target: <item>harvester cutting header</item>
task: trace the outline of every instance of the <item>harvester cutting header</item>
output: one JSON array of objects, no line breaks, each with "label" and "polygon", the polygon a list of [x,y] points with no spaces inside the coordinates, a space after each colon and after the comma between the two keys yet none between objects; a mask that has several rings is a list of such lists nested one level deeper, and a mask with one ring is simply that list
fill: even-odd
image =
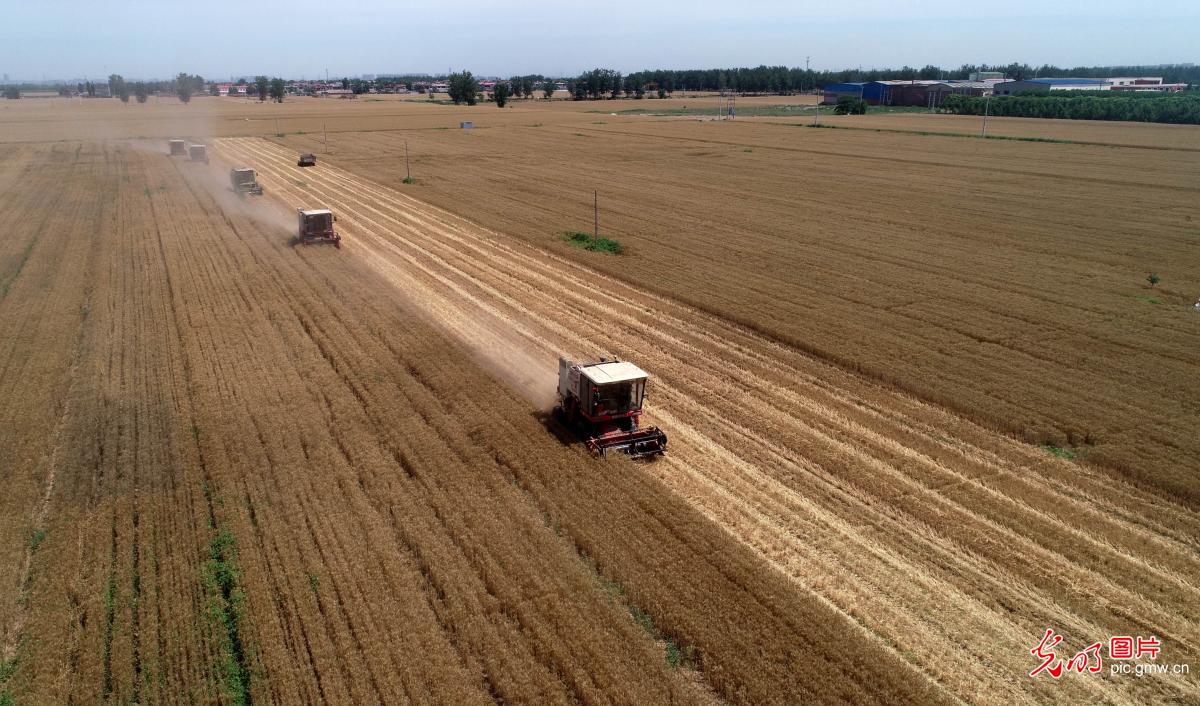
[{"label": "harvester cutting header", "polygon": [[590,450],[602,455],[609,450],[616,450],[636,458],[661,455],[666,451],[667,439],[666,434],[656,427],[639,428],[648,374],[632,363],[601,358],[599,362],[578,364],[560,356],[559,363],[558,404],[554,413],[563,423],[579,432]]}]

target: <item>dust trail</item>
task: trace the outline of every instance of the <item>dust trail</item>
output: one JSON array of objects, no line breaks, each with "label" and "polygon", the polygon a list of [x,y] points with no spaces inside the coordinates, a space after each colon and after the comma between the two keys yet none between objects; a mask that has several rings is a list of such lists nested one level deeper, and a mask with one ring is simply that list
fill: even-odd
[{"label": "dust trail", "polygon": [[[374,247],[388,247],[384,240],[364,248],[374,236],[343,222],[337,224],[338,229],[351,236],[344,241],[343,252],[348,255],[358,255],[394,287],[405,310],[460,343],[480,366],[508,385],[539,410],[548,411],[556,402],[557,356],[541,343],[529,340],[502,311],[479,308],[471,297],[456,295],[454,282],[436,289],[423,282],[417,271],[419,267],[412,253],[400,253],[412,267],[398,268],[394,258],[380,257]],[[231,153],[219,141],[211,147],[212,164],[184,165],[194,182],[204,187],[226,214],[252,218],[291,236],[297,228],[293,208],[325,208],[331,206],[304,194],[303,177],[258,176],[265,192],[263,197],[236,197],[227,178],[232,166],[258,167],[251,156]]]},{"label": "dust trail", "polygon": [[365,261],[402,294],[402,304],[408,312],[455,339],[469,351],[476,363],[495,377],[503,381],[539,410],[548,411],[556,403],[557,357],[538,342],[529,340],[502,312],[478,308],[470,297],[456,297],[452,287],[432,288],[414,271],[398,267],[393,259],[379,256],[372,248],[365,248]]},{"label": "dust trail", "polygon": [[168,156],[167,151],[167,140],[139,140],[131,143],[135,150],[143,151],[177,161],[179,169],[188,182],[206,191],[226,216],[249,218],[277,232],[281,240],[290,240],[296,233],[296,217],[294,211],[290,211],[274,200],[252,195],[239,196],[232,188],[230,172],[234,167],[254,166],[228,160],[214,150],[211,141],[208,145],[209,163],[191,161],[187,156]]}]

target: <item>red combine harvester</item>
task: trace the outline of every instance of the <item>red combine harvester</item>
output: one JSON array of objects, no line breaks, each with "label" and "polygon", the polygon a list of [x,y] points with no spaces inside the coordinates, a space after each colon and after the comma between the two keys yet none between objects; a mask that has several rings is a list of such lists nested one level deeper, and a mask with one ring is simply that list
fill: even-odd
[{"label": "red combine harvester", "polygon": [[298,226],[298,242],[307,245],[313,243],[328,243],[340,248],[341,236],[334,229],[333,223],[337,220],[330,210],[322,209],[307,210],[298,208],[299,219]]},{"label": "red combine harvester", "polygon": [[617,450],[634,458],[651,457],[666,454],[667,436],[657,427],[639,427],[648,374],[632,363],[601,358],[599,362],[577,364],[565,358],[559,358],[558,404],[554,411],[559,420],[580,434],[591,451],[600,455],[610,450]]}]

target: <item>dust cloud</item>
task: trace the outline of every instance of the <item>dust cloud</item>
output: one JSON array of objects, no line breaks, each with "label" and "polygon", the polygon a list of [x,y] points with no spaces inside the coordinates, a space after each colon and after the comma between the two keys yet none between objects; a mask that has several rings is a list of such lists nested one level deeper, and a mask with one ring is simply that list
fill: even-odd
[{"label": "dust cloud", "polygon": [[541,411],[548,411],[556,404],[557,368],[557,354],[519,328],[502,314],[487,308],[472,297],[455,297],[453,291],[435,289],[411,274],[399,274],[386,257],[368,257],[368,262],[393,284],[406,311],[420,319],[432,328],[447,333],[469,352],[476,363],[494,377],[502,381]]},{"label": "dust cloud", "polygon": [[[461,289],[453,282],[430,282],[417,271],[420,265],[411,253],[389,252],[389,243],[356,228],[352,219],[344,219],[337,225],[349,239],[342,251],[346,256],[359,256],[386,280],[395,294],[392,300],[407,313],[459,343],[479,366],[510,387],[538,410],[547,411],[556,403],[558,353],[527,332],[511,317],[488,302]],[[290,185],[279,183],[284,177],[267,169],[268,174],[258,173],[267,195],[239,197],[231,188],[229,169],[245,166],[256,169],[253,159],[241,163],[237,148],[208,142],[211,164],[183,162],[179,165],[191,183],[204,189],[227,216],[247,217],[289,236],[295,232],[295,212],[285,203]],[[166,140],[145,144],[160,153],[167,150]],[[339,203],[309,203],[312,207],[331,208],[338,213]]]}]

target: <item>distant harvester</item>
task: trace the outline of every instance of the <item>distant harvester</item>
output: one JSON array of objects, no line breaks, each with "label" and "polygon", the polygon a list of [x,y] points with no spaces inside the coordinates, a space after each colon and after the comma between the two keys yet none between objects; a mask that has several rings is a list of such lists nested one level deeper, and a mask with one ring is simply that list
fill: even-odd
[{"label": "distant harvester", "polygon": [[209,159],[207,153],[205,144],[193,144],[188,146],[189,161],[209,163]]},{"label": "distant harvester", "polygon": [[298,231],[297,236],[300,243],[306,245],[313,243],[329,243],[340,249],[341,236],[335,231],[333,223],[337,220],[330,210],[324,209],[298,209]]},{"label": "distant harvester", "polygon": [[255,172],[252,168],[241,167],[231,169],[230,176],[232,189],[241,197],[247,194],[258,195],[262,195],[263,191],[262,187],[257,181]]}]

